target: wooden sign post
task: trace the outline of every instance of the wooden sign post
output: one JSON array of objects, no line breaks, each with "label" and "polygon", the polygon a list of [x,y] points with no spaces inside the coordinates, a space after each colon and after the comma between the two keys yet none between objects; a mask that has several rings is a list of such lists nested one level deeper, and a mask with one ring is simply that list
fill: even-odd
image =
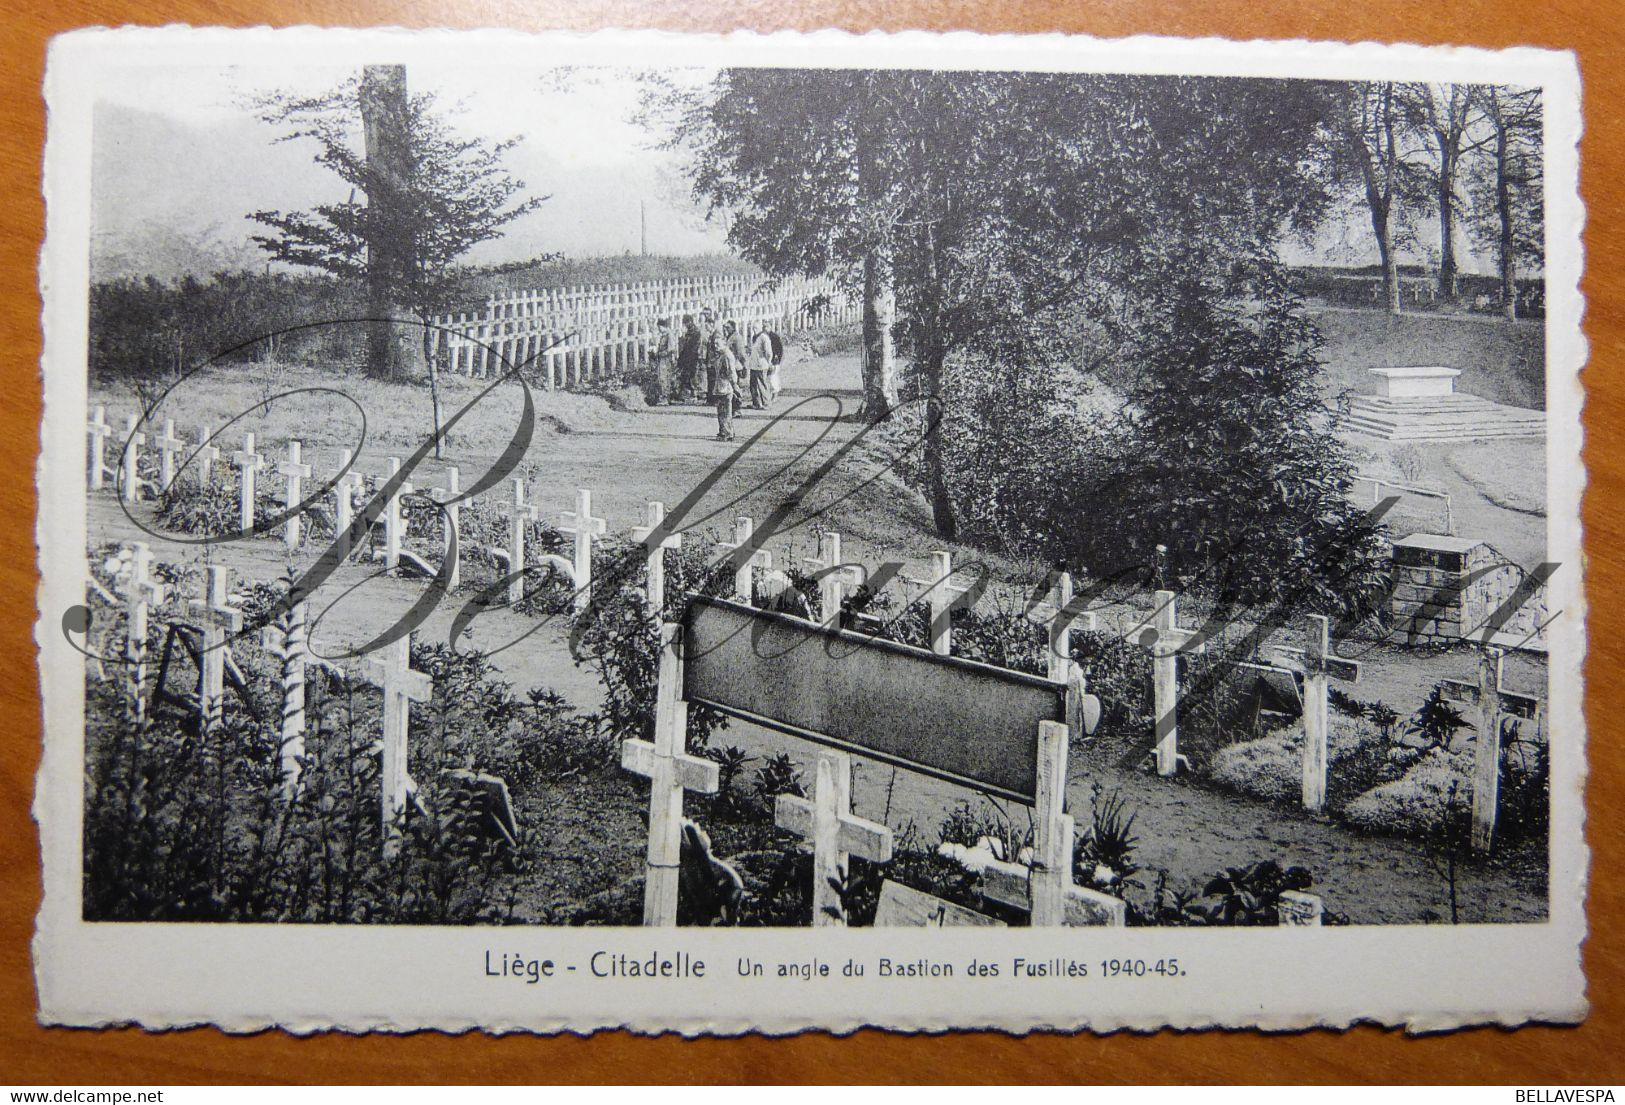
[{"label": "wooden sign post", "polygon": [[680,533],[661,533],[664,525],[665,509],[663,502],[651,501],[646,504],[646,525],[634,528],[631,534],[633,541],[644,546],[646,557],[646,596],[657,628],[662,624],[665,604],[665,552],[669,549],[679,549],[683,541]]},{"label": "wooden sign post", "polygon": [[288,515],[285,524],[285,539],[288,550],[292,552],[298,548],[301,535],[301,523],[298,508],[302,502],[302,482],[313,474],[311,466],[301,462],[302,444],[297,440],[290,440],[286,446],[287,457],[278,463],[277,471],[285,480],[285,505]]},{"label": "wooden sign post", "polygon": [[1538,722],[1541,701],[1535,697],[1502,690],[1502,651],[1486,647],[1480,654],[1476,683],[1452,680],[1441,680],[1443,696],[1450,701],[1477,706],[1474,770],[1471,843],[1474,850],[1486,853],[1492,849],[1498,811],[1503,716]]},{"label": "wooden sign post", "polygon": [[575,581],[574,610],[578,615],[585,611],[589,603],[592,572],[592,547],[595,539],[604,535],[607,523],[604,519],[592,517],[591,508],[591,492],[585,489],[578,489],[575,511],[561,514],[560,531],[574,536],[573,576]]},{"label": "wooden sign post", "polygon": [[381,767],[381,814],[385,857],[392,857],[399,852],[402,837],[401,826],[407,801],[409,784],[408,769],[410,704],[431,700],[433,686],[430,676],[410,668],[410,638],[409,634],[384,647],[382,656],[368,661],[373,674],[364,677],[383,691]]},{"label": "wooden sign post", "polygon": [[175,457],[184,446],[184,441],[175,435],[173,419],[165,419],[161,435],[155,441],[160,457],[160,472],[158,492],[160,497],[171,489],[175,476]]},{"label": "wooden sign post", "polygon": [[538,509],[527,502],[523,479],[516,477],[512,480],[514,495],[510,523],[510,561],[509,606],[518,606],[524,599],[524,574],[526,569],[525,548],[526,526],[538,518]]},{"label": "wooden sign post", "polygon": [[1276,646],[1270,650],[1277,664],[1302,676],[1304,741],[1302,765],[1302,807],[1313,812],[1320,812],[1325,806],[1327,785],[1329,706],[1329,683],[1331,679],[1352,683],[1359,679],[1360,664],[1337,657],[1331,653],[1328,617],[1310,614],[1306,619],[1302,648]]},{"label": "wooden sign post", "polygon": [[627,770],[651,779],[651,789],[643,924],[647,926],[672,926],[676,924],[680,873],[681,831],[685,790],[714,794],[720,785],[718,764],[708,759],[686,754],[687,703],[683,696],[682,626],[662,624],[654,740],[627,739],[622,745],[622,766]]},{"label": "wooden sign post", "polygon": [[850,876],[850,859],[853,855],[877,863],[888,863],[892,857],[893,835],[887,826],[854,816],[851,811],[851,758],[846,752],[820,750],[812,800],[782,793],[775,800],[775,825],[810,841],[813,848],[812,925],[817,926],[845,926],[845,911],[837,887],[844,884]]},{"label": "wooden sign post", "polygon": [[306,695],[305,688],[308,647],[307,623],[308,603],[302,600],[260,631],[262,645],[281,665],[282,705],[279,754],[282,776],[282,792],[285,800],[291,800],[297,791],[304,749]]},{"label": "wooden sign post", "polygon": [[445,587],[448,592],[455,591],[460,584],[460,566],[461,552],[459,536],[460,516],[460,473],[457,467],[451,466],[446,469],[446,486],[442,488],[430,488],[426,494],[443,509],[443,561],[442,570],[446,571],[445,565],[449,564]]},{"label": "wooden sign post", "polygon": [[198,700],[201,732],[207,734],[220,722],[228,651],[227,636],[241,631],[243,619],[241,610],[230,605],[228,599],[228,569],[222,565],[210,565],[207,570],[206,590],[203,600],[193,600],[190,605],[192,616],[201,623],[202,637]]},{"label": "wooden sign post", "polygon": [[1138,624],[1125,633],[1125,638],[1134,641],[1151,652],[1153,660],[1153,694],[1156,731],[1155,755],[1159,776],[1174,776],[1178,770],[1177,715],[1179,691],[1178,676],[1178,655],[1180,651],[1201,650],[1201,639],[1199,631],[1180,628],[1177,621],[1176,596],[1173,591],[1159,590],[1154,594],[1157,606],[1151,621]]},{"label": "wooden sign post", "polygon": [[255,433],[245,433],[243,448],[232,454],[232,460],[240,472],[240,530],[243,535],[249,534],[254,527],[256,500],[256,479],[258,470],[264,466],[264,457],[255,451]]},{"label": "wooden sign post", "polygon": [[206,425],[201,428],[198,446],[194,453],[198,463],[198,479],[200,486],[206,488],[211,481],[213,465],[220,458],[220,449],[212,443],[212,428]]},{"label": "wooden sign post", "polygon": [[1037,735],[1039,767],[1033,866],[994,860],[983,869],[983,897],[1015,909],[1030,910],[1032,927],[1076,926],[1121,926],[1126,924],[1126,904],[1120,899],[1073,883],[1073,856],[1075,829],[1072,817],[1064,812],[1068,734],[1067,725],[1041,721]]},{"label": "wooden sign post", "polygon": [[[384,516],[385,528],[385,557],[386,569],[392,571],[399,567],[401,547],[404,535],[404,527],[400,509],[401,499],[415,490],[411,482],[402,482],[387,498]],[[401,465],[399,458],[390,457],[388,479],[392,481],[398,475]]]},{"label": "wooden sign post", "polygon": [[742,516],[735,519],[733,542],[719,542],[717,546],[725,558],[732,558],[734,562],[734,596],[738,602],[753,604],[755,596],[755,573],[757,569],[767,570],[771,568],[772,558],[768,550],[757,550],[746,556],[739,551],[748,548],[754,533],[753,519]]},{"label": "wooden sign post", "polygon": [[100,490],[104,487],[105,477],[109,469],[106,463],[106,440],[113,432],[112,426],[107,422],[105,406],[97,405],[88,424],[88,431],[90,439],[89,472],[89,489]]},{"label": "wooden sign post", "polygon": [[167,594],[166,585],[153,577],[151,550],[146,542],[132,542],[132,559],[126,601],[127,620],[126,653],[129,720],[137,726],[144,724],[146,717],[146,704],[144,693],[147,670],[147,645],[150,604],[162,604]]},{"label": "wooden sign post", "polygon": [[928,608],[930,648],[935,655],[947,656],[952,654],[952,611],[966,602],[966,595],[971,596],[971,603],[980,591],[980,587],[960,585],[954,582],[951,552],[943,550],[934,550],[930,553],[931,571],[928,579],[904,576],[903,581],[911,588],[910,602],[925,601]]},{"label": "wooden sign post", "polygon": [[815,558],[803,558],[803,562],[818,581],[820,598],[819,623],[828,628],[840,628],[845,588],[861,586],[866,580],[866,574],[860,565],[842,563],[841,555],[841,539],[839,533],[823,531],[820,535],[820,555]]},{"label": "wooden sign post", "polygon": [[122,476],[122,496],[125,502],[134,502],[138,500],[140,483],[139,470],[140,448],[145,442],[145,435],[138,431],[139,420],[135,414],[126,417],[126,440],[121,460]]}]

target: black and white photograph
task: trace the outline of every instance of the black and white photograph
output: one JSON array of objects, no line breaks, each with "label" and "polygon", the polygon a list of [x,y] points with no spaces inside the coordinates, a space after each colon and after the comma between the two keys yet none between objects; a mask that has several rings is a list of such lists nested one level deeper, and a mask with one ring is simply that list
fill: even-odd
[{"label": "black and white photograph", "polygon": [[[1534,51],[1449,56],[1415,48],[1137,46],[841,39],[173,31],[79,34],[52,56],[40,628],[48,739],[41,789],[48,887],[36,953],[62,1021],[568,1026],[1173,1024],[1578,1018],[1583,905],[1578,267],[1573,59]],[[64,949],[103,938],[135,955],[210,957],[264,938],[250,974],[287,981],[285,998],[217,977],[95,1000]],[[540,1005],[486,1009],[448,989],[391,1007],[383,964],[401,958]]]}]

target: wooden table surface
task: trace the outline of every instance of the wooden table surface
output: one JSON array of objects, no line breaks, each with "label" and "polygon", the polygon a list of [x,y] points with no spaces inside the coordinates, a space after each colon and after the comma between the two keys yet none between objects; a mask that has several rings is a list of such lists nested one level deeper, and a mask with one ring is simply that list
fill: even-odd
[{"label": "wooden table surface", "polygon": [[[674,0],[531,0],[527,3],[277,0],[69,0],[49,5],[7,0],[0,91],[1,281],[0,340],[8,382],[0,417],[0,579],[0,715],[12,719],[0,770],[0,1082],[64,1085],[220,1082],[727,1081],[1474,1082],[1527,1085],[1625,1081],[1625,995],[1621,995],[1621,831],[1608,812],[1620,804],[1625,748],[1617,747],[1612,717],[1625,703],[1619,611],[1609,599],[1625,584],[1620,553],[1622,452],[1612,446],[1625,427],[1619,367],[1625,148],[1619,121],[1625,106],[1625,21],[1611,0],[1361,0],[1064,0],[996,5],[964,0],[753,2]],[[1590,486],[1585,505],[1592,643],[1587,667],[1591,773],[1587,797],[1592,866],[1586,963],[1594,1012],[1582,1028],[1485,1029],[1418,1039],[1376,1029],[1269,1036],[1250,1032],[1013,1038],[991,1033],[913,1038],[872,1031],[841,1039],[811,1033],[787,1039],[686,1040],[602,1034],[590,1039],[439,1035],[295,1038],[279,1032],[232,1038],[210,1029],[175,1032],[47,1030],[37,1027],[28,945],[39,897],[38,841],[29,811],[38,759],[39,707],[32,628],[35,615],[34,472],[40,411],[37,252],[44,232],[40,179],[44,117],[40,90],[47,39],[77,26],[124,24],[506,26],[528,29],[647,26],[675,30],[780,29],[1062,31],[1114,36],[1142,33],[1572,48],[1578,52],[1586,90],[1581,191],[1588,208],[1585,330],[1591,346],[1586,417]]]}]

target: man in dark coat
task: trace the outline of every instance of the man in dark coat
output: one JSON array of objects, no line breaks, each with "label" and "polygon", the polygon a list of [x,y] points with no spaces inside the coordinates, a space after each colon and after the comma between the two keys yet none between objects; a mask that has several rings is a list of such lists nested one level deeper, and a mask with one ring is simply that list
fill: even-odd
[{"label": "man in dark coat", "polygon": [[676,384],[680,399],[686,402],[698,402],[700,386],[699,379],[702,339],[701,331],[692,314],[684,314],[676,359]]}]

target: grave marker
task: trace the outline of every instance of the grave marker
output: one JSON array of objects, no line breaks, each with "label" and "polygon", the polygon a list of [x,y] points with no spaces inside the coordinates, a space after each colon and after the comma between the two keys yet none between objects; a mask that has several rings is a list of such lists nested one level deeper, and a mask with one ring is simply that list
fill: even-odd
[{"label": "grave marker", "polygon": [[1477,706],[1471,841],[1474,851],[1485,852],[1491,851],[1498,812],[1503,716],[1538,722],[1541,704],[1538,698],[1506,691],[1502,686],[1502,651],[1488,646],[1480,653],[1477,683],[1452,680],[1441,680],[1442,696],[1450,701]]},{"label": "grave marker", "polygon": [[719,765],[708,759],[686,753],[687,702],[683,696],[683,628],[670,623],[662,625],[654,740],[627,739],[622,745],[622,768],[651,779],[651,787],[643,925],[650,926],[676,925],[680,872],[684,792],[715,793],[719,786]]},{"label": "grave marker", "polygon": [[364,477],[353,468],[353,455],[351,449],[343,449],[338,470],[341,474],[335,477],[333,492],[335,499],[335,538],[340,544],[344,557],[348,557],[353,545],[350,535],[354,522],[354,497],[365,485]]},{"label": "grave marker", "polygon": [[775,825],[813,843],[812,925],[817,926],[845,926],[846,917],[837,886],[846,882],[850,875],[850,857],[855,855],[875,863],[888,863],[892,857],[893,835],[887,826],[855,816],[851,810],[851,758],[845,751],[821,750],[819,756],[812,800],[781,792],[775,799]]},{"label": "grave marker", "polygon": [[295,551],[299,545],[301,529],[301,521],[298,509],[303,500],[302,491],[302,481],[312,475],[312,466],[301,462],[302,444],[297,440],[290,440],[286,446],[287,457],[278,463],[277,471],[286,480],[285,503],[288,514],[285,524],[285,541],[290,552]]},{"label": "grave marker", "polygon": [[446,486],[442,488],[430,488],[427,493],[431,499],[443,508],[443,572],[448,562],[449,568],[445,586],[447,591],[455,591],[460,583],[460,501],[460,473],[458,467],[452,466],[446,469]]},{"label": "grave marker", "polygon": [[974,910],[887,879],[883,881],[874,922],[875,927],[960,927],[965,926],[1006,927],[1004,922]]},{"label": "grave marker", "polygon": [[681,533],[665,533],[655,542],[655,535],[663,530],[665,518],[665,508],[663,502],[651,501],[646,504],[647,524],[633,529],[631,534],[633,541],[644,546],[646,554],[646,596],[657,626],[662,623],[665,604],[665,550],[681,548],[682,538]]},{"label": "grave marker", "polygon": [[410,634],[403,636],[381,650],[384,655],[369,659],[370,674],[363,677],[383,691],[381,766],[381,812],[385,857],[391,857],[398,853],[402,840],[401,824],[408,796],[408,768],[410,703],[430,701],[434,684],[429,676],[410,667]]},{"label": "grave marker", "polygon": [[1098,697],[1087,694],[1082,670],[1072,658],[1074,631],[1097,632],[1097,616],[1074,598],[1072,576],[1066,572],[1054,572],[1051,576],[1044,601],[1035,605],[1029,612],[1029,617],[1041,620],[1046,628],[1048,677],[1053,681],[1066,685],[1069,691],[1067,721],[1074,738],[1079,739],[1095,732],[1103,708]]},{"label": "grave marker", "polygon": [[539,517],[539,510],[527,502],[523,480],[515,476],[513,480],[514,498],[510,524],[510,565],[509,606],[517,606],[524,600],[525,549],[526,525]]},{"label": "grave marker", "polygon": [[734,595],[737,601],[749,605],[755,601],[755,569],[770,569],[772,561],[771,554],[765,550],[757,550],[746,556],[739,551],[748,548],[754,534],[753,518],[741,516],[735,519],[733,542],[719,542],[717,546],[724,556],[733,559],[735,564]]},{"label": "grave marker", "polygon": [[145,442],[145,435],[138,431],[139,420],[135,414],[126,417],[126,440],[121,460],[122,474],[122,496],[125,502],[136,502],[139,498],[139,460],[140,448]]},{"label": "grave marker", "polygon": [[167,594],[167,586],[151,575],[152,561],[150,546],[144,542],[133,542],[130,547],[132,553],[129,584],[126,594],[127,629],[125,649],[128,675],[128,710],[130,721],[139,726],[146,721],[146,705],[144,694],[147,670],[147,641],[150,604],[162,604]]},{"label": "grave marker", "polygon": [[256,473],[264,464],[264,457],[255,451],[255,433],[245,433],[243,448],[232,454],[232,460],[240,472],[240,529],[242,534],[247,535],[254,530],[256,498]]},{"label": "grave marker", "polygon": [[1277,904],[1278,922],[1281,926],[1302,927],[1319,927],[1322,923],[1324,908],[1323,900],[1317,895],[1295,891],[1284,891],[1279,895]]},{"label": "grave marker", "polygon": [[201,732],[207,735],[220,721],[228,656],[227,645],[228,634],[234,635],[241,631],[243,619],[241,610],[230,605],[227,586],[228,570],[224,565],[210,565],[207,570],[205,597],[190,603],[192,615],[201,623],[202,643],[200,654],[200,683],[198,700]]},{"label": "grave marker", "polygon": [[199,444],[194,453],[199,465],[199,485],[206,488],[210,482],[214,463],[219,459],[220,449],[211,443],[212,429],[206,425],[201,428]]},{"label": "grave marker", "polygon": [[1156,724],[1155,756],[1159,775],[1172,776],[1178,772],[1177,713],[1179,692],[1178,677],[1178,655],[1180,651],[1200,651],[1202,638],[1199,631],[1178,627],[1175,592],[1159,589],[1155,594],[1156,608],[1150,620],[1141,622],[1125,632],[1124,636],[1152,652],[1154,705]]},{"label": "grave marker", "polygon": [[88,431],[90,438],[89,486],[91,490],[101,490],[104,486],[105,476],[109,469],[106,463],[105,447],[107,438],[113,433],[113,428],[106,420],[105,406],[97,405],[88,425]]},{"label": "grave marker", "polygon": [[1359,678],[1360,664],[1337,657],[1331,652],[1328,617],[1310,614],[1306,619],[1303,647],[1274,646],[1270,650],[1279,659],[1276,665],[1301,675],[1303,686],[1303,723],[1305,736],[1302,763],[1302,807],[1318,813],[1325,806],[1327,781],[1329,702],[1329,680],[1355,682]]},{"label": "grave marker", "polygon": [[940,656],[951,656],[952,648],[951,612],[965,604],[967,595],[972,604],[981,591],[980,585],[965,586],[954,583],[951,552],[935,549],[930,553],[931,569],[929,578],[902,577],[912,591],[910,602],[925,601],[928,608],[930,647],[933,653]]},{"label": "grave marker", "polygon": [[818,557],[803,558],[803,562],[817,579],[820,597],[819,623],[828,628],[839,629],[846,586],[860,587],[866,580],[866,574],[861,565],[843,563],[841,559],[841,539],[839,533],[823,531],[820,535],[820,552]]},{"label": "grave marker", "polygon": [[573,598],[574,610],[578,615],[585,611],[589,603],[592,566],[591,554],[594,539],[606,533],[606,520],[591,516],[591,492],[580,488],[577,493],[576,511],[561,514],[560,532],[574,536],[573,574],[575,587]]},{"label": "grave marker", "polygon": [[[401,499],[415,490],[411,482],[403,482],[388,495],[384,517],[385,525],[385,555],[386,569],[392,571],[398,568],[404,529],[400,508]],[[400,471],[401,461],[395,457],[390,457],[387,481],[393,481]]]},{"label": "grave marker", "polygon": [[280,734],[280,756],[283,798],[290,801],[297,791],[304,749],[306,693],[305,689],[308,646],[307,626],[308,603],[301,600],[260,632],[262,645],[271,656],[279,661],[281,669],[282,703]]},{"label": "grave marker", "polygon": [[165,419],[162,432],[155,442],[160,454],[159,496],[168,491],[174,482],[175,472],[174,458],[179,451],[184,448],[185,442],[175,435],[173,419]]}]

